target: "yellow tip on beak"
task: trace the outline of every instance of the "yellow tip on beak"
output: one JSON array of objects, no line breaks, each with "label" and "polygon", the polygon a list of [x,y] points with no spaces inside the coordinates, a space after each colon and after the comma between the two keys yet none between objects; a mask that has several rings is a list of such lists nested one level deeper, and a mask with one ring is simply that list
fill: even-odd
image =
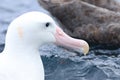
[{"label": "yellow tip on beak", "polygon": [[87,42],[86,42],[84,46],[83,45],[84,50],[83,51],[84,55],[87,55],[89,51],[89,46]]}]

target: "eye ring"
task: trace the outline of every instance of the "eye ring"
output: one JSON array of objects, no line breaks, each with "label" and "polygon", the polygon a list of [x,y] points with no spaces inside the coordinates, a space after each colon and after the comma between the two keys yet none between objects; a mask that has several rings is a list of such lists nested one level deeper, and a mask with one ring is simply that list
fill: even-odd
[{"label": "eye ring", "polygon": [[50,23],[48,22],[44,25],[47,27],[51,26],[50,25]]}]

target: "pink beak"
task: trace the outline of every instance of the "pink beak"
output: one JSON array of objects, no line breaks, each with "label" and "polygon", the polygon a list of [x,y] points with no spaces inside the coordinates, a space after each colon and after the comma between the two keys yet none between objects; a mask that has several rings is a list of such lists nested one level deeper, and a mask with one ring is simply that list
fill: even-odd
[{"label": "pink beak", "polygon": [[56,37],[56,44],[58,44],[58,45],[67,47],[75,49],[82,50],[80,51],[84,53],[85,56],[87,54],[89,50],[89,46],[87,42],[83,40],[77,39],[75,39],[71,37],[65,33],[63,31],[61,28],[57,27],[56,30],[55,39]]}]

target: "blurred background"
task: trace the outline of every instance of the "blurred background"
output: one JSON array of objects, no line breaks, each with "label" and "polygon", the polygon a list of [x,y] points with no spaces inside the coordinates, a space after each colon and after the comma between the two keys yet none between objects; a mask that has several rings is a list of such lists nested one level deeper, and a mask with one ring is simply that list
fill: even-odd
[{"label": "blurred background", "polygon": [[40,49],[40,51],[44,65],[45,69],[45,80],[120,80],[120,0],[106,0],[102,1],[98,0],[50,0],[38,0],[40,1],[34,0],[0,0],[0,52],[2,52],[4,48],[5,42],[5,37],[7,30],[8,26],[12,20],[24,13],[26,12],[33,11],[40,11],[53,16],[62,27],[65,32],[71,36],[77,38],[81,38],[87,41],[90,45],[90,50],[88,55],[86,56],[81,55],[78,51],[75,51],[71,50],[58,46],[52,44],[43,46]]}]

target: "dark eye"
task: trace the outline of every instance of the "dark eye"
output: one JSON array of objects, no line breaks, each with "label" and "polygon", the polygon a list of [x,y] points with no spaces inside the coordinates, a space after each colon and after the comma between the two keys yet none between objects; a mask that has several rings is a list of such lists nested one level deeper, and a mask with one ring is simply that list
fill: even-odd
[{"label": "dark eye", "polygon": [[48,22],[44,25],[47,27],[49,27],[50,23]]}]

